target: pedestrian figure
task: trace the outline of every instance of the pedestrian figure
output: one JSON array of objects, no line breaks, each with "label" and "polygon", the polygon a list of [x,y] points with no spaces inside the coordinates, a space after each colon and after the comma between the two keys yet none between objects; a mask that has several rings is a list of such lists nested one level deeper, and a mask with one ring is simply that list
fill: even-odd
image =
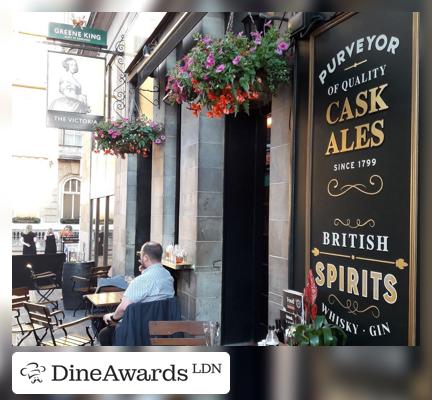
[{"label": "pedestrian figure", "polygon": [[45,254],[56,254],[57,252],[56,242],[56,238],[52,228],[49,228],[45,236]]},{"label": "pedestrian figure", "polygon": [[20,241],[23,245],[23,255],[35,255],[37,254],[36,245],[37,240],[36,235],[32,230],[32,225],[27,225],[26,228],[25,232],[22,232],[21,235]]}]

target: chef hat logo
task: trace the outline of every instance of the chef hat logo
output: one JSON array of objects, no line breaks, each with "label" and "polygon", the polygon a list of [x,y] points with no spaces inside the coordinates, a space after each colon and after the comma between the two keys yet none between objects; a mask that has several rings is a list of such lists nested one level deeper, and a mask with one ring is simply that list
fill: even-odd
[{"label": "chef hat logo", "polygon": [[20,372],[22,376],[27,376],[33,385],[36,382],[42,382],[42,379],[40,378],[40,374],[46,371],[46,368],[43,366],[38,366],[40,365],[34,362],[30,362],[32,363],[28,363],[26,367],[22,368]]}]

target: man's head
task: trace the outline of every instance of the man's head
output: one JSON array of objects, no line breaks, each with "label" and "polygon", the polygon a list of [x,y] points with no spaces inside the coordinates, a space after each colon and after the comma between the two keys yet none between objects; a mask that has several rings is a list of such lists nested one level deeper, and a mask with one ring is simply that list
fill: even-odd
[{"label": "man's head", "polygon": [[150,241],[143,244],[141,249],[140,256],[140,261],[141,265],[139,269],[142,271],[146,268],[154,264],[161,262],[163,250],[162,245],[156,242]]}]

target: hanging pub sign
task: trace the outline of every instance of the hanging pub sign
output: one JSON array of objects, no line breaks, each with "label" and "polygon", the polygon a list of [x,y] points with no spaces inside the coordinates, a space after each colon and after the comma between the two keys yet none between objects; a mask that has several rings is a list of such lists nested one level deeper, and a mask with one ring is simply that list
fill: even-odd
[{"label": "hanging pub sign", "polygon": [[94,126],[104,118],[105,82],[105,59],[54,52],[48,51],[48,77],[47,100],[47,126],[71,130],[92,131]]},{"label": "hanging pub sign", "polygon": [[107,31],[91,28],[84,27],[59,23],[49,23],[48,32],[48,38],[62,41],[71,42],[75,42],[82,43],[94,46],[105,48],[107,47]]},{"label": "hanging pub sign", "polygon": [[308,167],[307,263],[313,271],[318,290],[318,313],[325,315],[328,321],[341,327],[348,334],[348,345],[416,345],[416,302],[417,294],[416,261],[417,145],[418,59],[418,14],[404,13],[346,14],[315,32],[311,38],[310,90],[308,147],[310,156]]}]

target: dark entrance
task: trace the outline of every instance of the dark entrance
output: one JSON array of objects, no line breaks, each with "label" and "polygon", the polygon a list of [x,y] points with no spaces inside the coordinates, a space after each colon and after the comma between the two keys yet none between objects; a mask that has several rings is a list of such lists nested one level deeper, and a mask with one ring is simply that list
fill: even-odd
[{"label": "dark entrance", "polygon": [[268,310],[268,235],[270,143],[270,129],[266,127],[269,108],[250,111],[250,116],[242,113],[226,119],[224,182],[223,263],[222,318],[222,340],[224,344],[241,343],[261,339],[267,331]]},{"label": "dark entrance", "polygon": [[[145,158],[138,156],[137,163],[137,185],[136,208],[136,221],[135,244],[135,250],[136,252],[140,251],[142,245],[146,242],[150,240],[151,208],[151,187],[152,165],[152,158],[151,155],[149,157]],[[135,265],[134,272],[135,276],[139,275],[139,258],[135,257]]]}]

